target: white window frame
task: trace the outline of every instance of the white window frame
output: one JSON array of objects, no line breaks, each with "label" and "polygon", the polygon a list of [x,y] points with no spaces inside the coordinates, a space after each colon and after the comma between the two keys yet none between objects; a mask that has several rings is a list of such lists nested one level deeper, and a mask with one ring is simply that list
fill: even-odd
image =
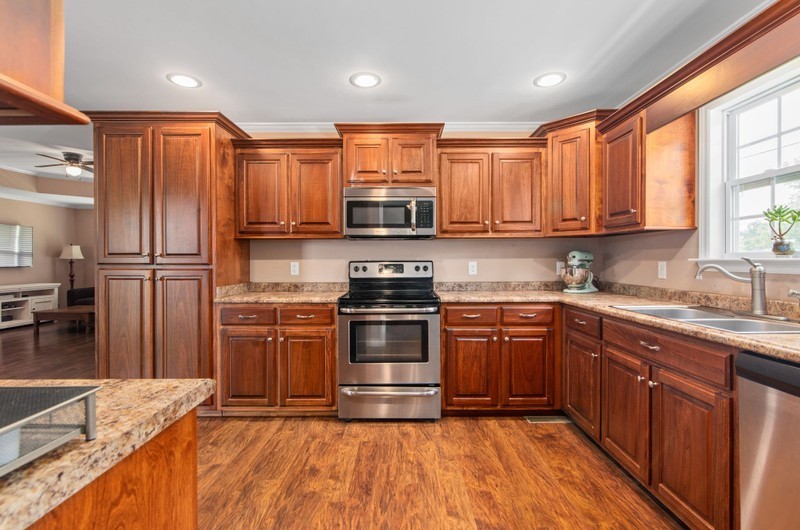
[{"label": "white window frame", "polygon": [[792,258],[776,258],[770,253],[735,253],[725,251],[733,246],[733,230],[731,206],[733,202],[732,193],[735,185],[773,178],[798,172],[798,166],[777,169],[760,175],[740,179],[734,183],[727,180],[728,168],[736,163],[735,156],[727,147],[734,124],[730,123],[730,117],[771,97],[775,97],[800,80],[800,57],[760,77],[701,108],[698,119],[698,234],[699,244],[697,264],[717,263],[735,272],[744,272],[750,269],[740,258],[746,255],[765,265],[769,273],[784,274],[800,274],[800,249]]}]

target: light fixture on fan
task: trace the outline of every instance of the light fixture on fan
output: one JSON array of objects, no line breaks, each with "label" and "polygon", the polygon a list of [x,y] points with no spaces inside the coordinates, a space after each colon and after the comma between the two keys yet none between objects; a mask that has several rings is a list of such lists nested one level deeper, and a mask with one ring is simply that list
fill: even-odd
[{"label": "light fixture on fan", "polygon": [[43,167],[53,167],[64,166],[66,177],[80,177],[84,169],[85,170],[93,174],[93,161],[83,161],[83,155],[79,153],[69,152],[62,152],[63,160],[46,154],[37,153],[38,155],[58,161],[60,163],[34,166],[38,168]]}]

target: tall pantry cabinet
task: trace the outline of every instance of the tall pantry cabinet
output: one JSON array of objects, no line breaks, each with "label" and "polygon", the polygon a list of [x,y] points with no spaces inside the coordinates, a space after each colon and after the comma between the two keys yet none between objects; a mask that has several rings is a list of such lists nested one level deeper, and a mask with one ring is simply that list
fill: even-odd
[{"label": "tall pantry cabinet", "polygon": [[95,188],[98,243],[97,316],[96,353],[99,378],[215,378],[212,297],[217,287],[245,282],[249,279],[249,242],[236,239],[234,157],[231,140],[248,136],[220,113],[94,112],[89,114],[94,122]]}]

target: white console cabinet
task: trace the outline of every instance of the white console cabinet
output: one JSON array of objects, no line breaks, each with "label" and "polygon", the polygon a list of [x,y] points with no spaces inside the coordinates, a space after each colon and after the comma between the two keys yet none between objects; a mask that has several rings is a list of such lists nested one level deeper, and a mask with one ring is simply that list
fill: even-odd
[{"label": "white console cabinet", "polygon": [[10,285],[0,286],[0,329],[14,327],[33,323],[33,311],[58,308],[58,291],[61,283],[38,283],[34,284]]}]

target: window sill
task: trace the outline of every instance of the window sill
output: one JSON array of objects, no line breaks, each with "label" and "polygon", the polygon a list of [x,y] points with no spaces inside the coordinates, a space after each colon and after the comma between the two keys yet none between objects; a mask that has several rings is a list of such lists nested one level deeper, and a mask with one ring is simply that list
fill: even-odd
[{"label": "window sill", "polygon": [[[752,258],[754,262],[762,264],[768,274],[793,275],[800,275],[800,257],[785,258]],[[708,264],[715,264],[720,266],[731,272],[745,273],[750,271],[750,266],[742,260],[738,258],[722,258],[718,259],[702,258],[697,258],[688,260],[697,263],[698,267]]]}]

